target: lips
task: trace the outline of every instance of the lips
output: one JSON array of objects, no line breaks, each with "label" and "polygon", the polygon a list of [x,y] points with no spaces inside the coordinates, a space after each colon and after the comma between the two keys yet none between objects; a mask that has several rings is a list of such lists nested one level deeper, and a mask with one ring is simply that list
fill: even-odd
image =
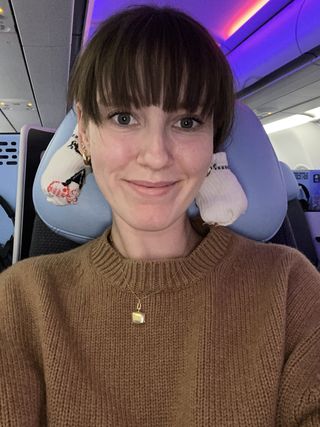
[{"label": "lips", "polygon": [[159,196],[163,196],[171,192],[177,182],[178,181],[157,181],[157,182],[137,180],[132,180],[128,181],[126,180],[127,183],[132,190],[137,194],[144,196],[148,196],[152,197]]},{"label": "lips", "polygon": [[128,182],[138,186],[149,188],[160,188],[169,186],[174,184],[176,182],[174,181],[162,181],[154,182],[148,181],[134,180],[130,180],[132,181],[128,181]]}]

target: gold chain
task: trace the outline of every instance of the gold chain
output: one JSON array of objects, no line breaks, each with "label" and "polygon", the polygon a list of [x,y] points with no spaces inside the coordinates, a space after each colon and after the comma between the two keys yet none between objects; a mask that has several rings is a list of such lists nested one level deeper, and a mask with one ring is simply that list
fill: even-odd
[{"label": "gold chain", "polygon": [[[132,322],[135,324],[141,324],[145,323],[145,313],[141,312],[141,301],[142,301],[150,296],[157,294],[163,291],[163,289],[158,290],[150,293],[142,297],[140,297],[131,289],[127,280],[125,284],[133,295],[134,295],[138,302],[137,301],[136,311],[132,312]],[[107,237],[107,239],[112,248],[116,250],[112,237],[110,232]],[[182,265],[175,274],[171,280],[175,279],[182,269]]]}]

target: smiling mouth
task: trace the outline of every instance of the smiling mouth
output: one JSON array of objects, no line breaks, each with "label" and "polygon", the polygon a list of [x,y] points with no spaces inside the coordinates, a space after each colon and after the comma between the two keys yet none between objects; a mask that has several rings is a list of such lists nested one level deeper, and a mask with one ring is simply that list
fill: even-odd
[{"label": "smiling mouth", "polygon": [[136,180],[132,180],[130,181],[126,181],[128,182],[135,185],[142,187],[149,188],[160,188],[167,187],[171,186],[177,182],[175,181],[165,181],[153,182]]},{"label": "smiling mouth", "polygon": [[126,181],[130,188],[131,188],[137,193],[141,195],[154,196],[161,196],[165,195],[171,191],[171,190],[178,181],[161,181],[155,182],[135,180],[129,180],[131,181]]}]

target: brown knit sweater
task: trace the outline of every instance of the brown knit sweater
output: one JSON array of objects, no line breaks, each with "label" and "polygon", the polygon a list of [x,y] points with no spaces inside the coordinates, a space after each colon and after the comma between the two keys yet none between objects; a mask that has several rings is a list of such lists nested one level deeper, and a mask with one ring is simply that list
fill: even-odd
[{"label": "brown knit sweater", "polygon": [[[39,257],[21,262],[0,275],[0,426],[29,427],[47,425],[55,427],[155,426],[245,426],[320,426],[320,275],[304,257],[294,250],[279,246],[257,243],[238,236],[223,227],[212,227],[209,233],[188,257],[157,261],[137,261],[125,259],[109,245],[105,234],[96,240],[65,254]],[[142,310],[146,316],[145,324],[131,324],[131,312],[135,310],[137,301],[129,287],[139,296],[155,293],[142,301]]]}]

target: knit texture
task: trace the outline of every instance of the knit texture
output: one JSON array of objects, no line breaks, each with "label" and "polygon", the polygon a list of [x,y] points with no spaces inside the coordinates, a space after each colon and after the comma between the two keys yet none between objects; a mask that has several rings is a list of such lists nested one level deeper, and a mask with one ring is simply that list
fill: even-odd
[{"label": "knit texture", "polygon": [[[0,427],[27,427],[40,426],[67,427],[144,426],[218,426],[266,426],[320,426],[320,275],[306,259],[295,250],[276,245],[257,243],[241,237],[222,227],[211,227],[210,232],[190,255],[184,258],[150,261],[125,259],[108,244],[107,232],[98,239],[66,253],[28,259],[5,271],[0,277]],[[137,300],[133,292],[140,297],[153,293],[143,300],[141,310],[147,317],[144,325],[131,324],[131,314],[136,308]]]}]

